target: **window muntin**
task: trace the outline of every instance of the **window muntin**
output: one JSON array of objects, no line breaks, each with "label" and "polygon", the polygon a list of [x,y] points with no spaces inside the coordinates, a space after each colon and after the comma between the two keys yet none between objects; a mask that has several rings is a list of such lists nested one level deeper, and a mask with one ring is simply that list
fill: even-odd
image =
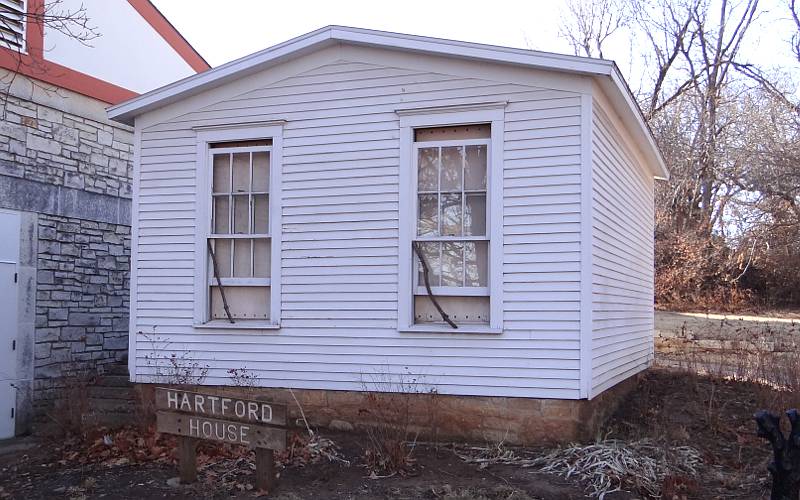
[{"label": "window muntin", "polygon": [[249,319],[264,320],[270,317],[271,255],[272,238],[270,232],[269,192],[272,148],[268,140],[251,143],[209,144],[211,174],[211,208],[209,241],[215,257],[208,262],[209,312],[210,319],[227,319],[219,284],[214,274],[214,262],[233,318],[243,320]]},{"label": "window muntin", "polygon": [[[440,304],[457,323],[488,323],[489,311],[489,222],[488,185],[490,138],[490,128],[487,124],[474,126],[416,130],[412,153],[415,178],[415,227],[411,245],[417,245],[428,266],[430,285]],[[441,316],[433,309],[425,287],[422,267],[416,252],[412,252],[414,264],[413,271],[414,318],[417,323],[441,322]]]}]

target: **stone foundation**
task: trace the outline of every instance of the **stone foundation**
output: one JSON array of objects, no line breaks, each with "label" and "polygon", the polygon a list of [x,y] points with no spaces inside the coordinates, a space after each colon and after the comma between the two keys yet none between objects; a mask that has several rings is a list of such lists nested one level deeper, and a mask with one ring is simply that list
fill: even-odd
[{"label": "stone foundation", "polygon": [[[407,422],[412,433],[419,432],[419,439],[427,440],[490,443],[502,442],[513,445],[530,446],[592,440],[601,431],[601,427],[624,399],[638,384],[639,376],[634,376],[606,391],[592,400],[571,400],[495,397],[461,396],[430,394],[367,393],[352,391],[294,390],[294,394],[311,426],[343,431],[363,429],[385,419],[404,419],[400,415],[408,414]],[[288,405],[290,423],[300,428],[304,427],[298,406],[289,390],[282,389],[203,386],[192,388],[201,392],[267,400]],[[153,402],[154,384],[139,384],[138,389],[142,395],[142,401]]]}]

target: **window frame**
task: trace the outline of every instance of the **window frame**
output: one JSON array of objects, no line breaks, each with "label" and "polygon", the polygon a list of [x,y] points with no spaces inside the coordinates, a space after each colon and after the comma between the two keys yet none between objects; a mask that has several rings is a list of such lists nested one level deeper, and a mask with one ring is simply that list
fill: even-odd
[{"label": "window frame", "polygon": [[[506,102],[471,104],[432,108],[398,109],[400,140],[399,239],[398,332],[462,333],[502,333],[503,317],[502,275],[503,261],[502,221],[503,203],[503,148],[504,122]],[[448,326],[415,324],[413,315],[414,275],[414,258],[411,245],[417,238],[417,162],[414,135],[415,129],[422,128],[472,125],[481,123],[490,123],[491,133],[487,154],[487,237],[489,241],[488,250],[488,289],[490,301],[490,312],[489,325],[459,325],[459,329],[453,329]],[[451,290],[459,290],[458,295],[485,295],[485,293],[471,293],[460,287],[447,288],[435,287],[434,293]]]},{"label": "window frame", "polygon": [[[264,330],[280,328],[281,296],[281,185],[283,121],[270,124],[196,127],[196,185],[198,189],[196,196],[195,265],[194,288],[194,327],[244,330],[253,329]],[[258,140],[271,138],[272,146],[261,146],[254,149],[270,149],[269,203],[270,278],[223,278],[223,284],[239,284],[254,279],[253,285],[270,286],[269,319],[264,321],[247,319],[232,324],[224,320],[210,318],[210,285],[212,278],[208,276],[209,260],[207,240],[216,234],[212,233],[212,154],[225,152],[233,148],[210,148],[211,143]],[[232,238],[253,238],[251,234],[231,235]]]}]

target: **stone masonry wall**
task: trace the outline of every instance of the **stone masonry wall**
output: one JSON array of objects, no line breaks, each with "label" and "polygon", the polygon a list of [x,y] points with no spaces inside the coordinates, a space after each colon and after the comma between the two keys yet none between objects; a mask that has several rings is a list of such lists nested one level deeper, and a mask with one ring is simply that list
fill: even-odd
[{"label": "stone masonry wall", "polygon": [[19,98],[11,95],[4,107],[4,115],[0,121],[0,174],[119,197],[130,198],[132,190],[131,185],[133,146],[133,139],[131,131],[53,108],[33,101]]},{"label": "stone masonry wall", "polygon": [[[56,93],[44,91],[21,75],[16,75],[9,95],[0,100],[0,208],[22,212],[30,230],[21,235],[24,248],[30,248],[31,273],[30,285],[20,290],[21,310],[30,310],[30,322],[17,328],[21,355],[18,360],[20,380],[17,393],[18,433],[41,432],[42,424],[54,420],[46,418],[69,408],[76,394],[120,415],[129,415],[126,367],[128,336],[130,251],[130,201],[132,190],[133,129],[107,120],[105,111],[106,103],[62,89]],[[97,413],[95,407],[81,410]]]},{"label": "stone masonry wall", "polygon": [[102,366],[127,358],[129,305],[130,227],[57,216],[40,215],[38,221],[38,257],[34,357],[34,404],[36,408],[48,407],[58,396],[58,389],[63,382],[57,379],[62,376],[80,376],[104,371]]}]

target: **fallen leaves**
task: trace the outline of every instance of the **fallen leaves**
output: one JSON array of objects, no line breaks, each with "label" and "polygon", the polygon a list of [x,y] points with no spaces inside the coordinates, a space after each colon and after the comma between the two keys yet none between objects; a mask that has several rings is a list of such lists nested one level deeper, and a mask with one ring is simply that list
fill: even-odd
[{"label": "fallen leaves", "polygon": [[134,427],[126,427],[113,431],[104,431],[96,438],[81,439],[77,438],[69,439],[60,447],[61,459],[57,462],[61,465],[90,464],[98,463],[109,467],[140,463],[166,461],[172,460],[171,452],[175,447],[176,440],[172,436],[156,433],[152,428],[144,431]]}]

